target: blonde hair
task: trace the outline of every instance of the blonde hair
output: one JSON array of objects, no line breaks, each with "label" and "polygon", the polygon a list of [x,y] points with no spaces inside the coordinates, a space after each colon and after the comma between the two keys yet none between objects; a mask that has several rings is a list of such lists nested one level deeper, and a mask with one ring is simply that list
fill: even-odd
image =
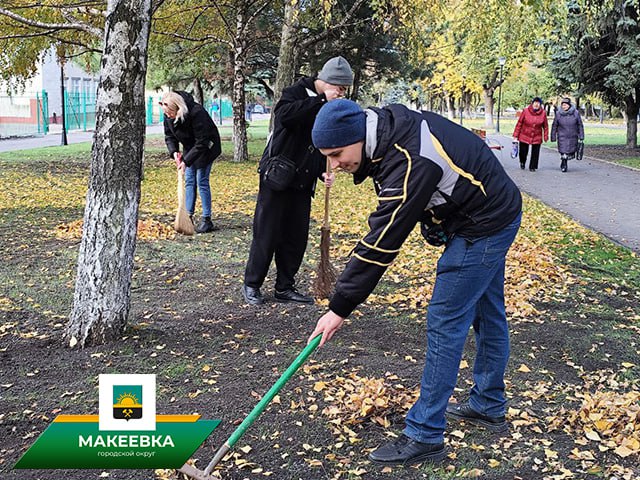
[{"label": "blonde hair", "polygon": [[165,93],[162,98],[162,101],[169,104],[169,108],[176,111],[176,115],[174,121],[175,125],[179,121],[183,121],[185,116],[188,114],[188,108],[182,96],[175,92],[171,91]]}]

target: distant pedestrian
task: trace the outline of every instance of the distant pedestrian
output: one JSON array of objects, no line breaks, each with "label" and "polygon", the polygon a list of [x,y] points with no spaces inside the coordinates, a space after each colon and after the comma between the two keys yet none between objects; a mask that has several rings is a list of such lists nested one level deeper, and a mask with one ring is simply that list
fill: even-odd
[{"label": "distant pedestrian", "polygon": [[561,163],[560,167],[562,172],[567,172],[568,168],[568,160],[575,158],[579,145],[584,139],[584,129],[581,117],[577,109],[571,103],[570,98],[563,98],[561,102],[561,108],[557,110],[552,126],[551,133],[551,142],[557,141],[557,147],[561,157]]},{"label": "distant pedestrian", "polygon": [[530,105],[523,110],[516,124],[513,134],[514,141],[519,142],[519,156],[521,169],[525,169],[526,162],[530,145],[531,147],[531,154],[529,170],[533,172],[537,170],[541,145],[543,141],[547,142],[549,138],[549,131],[548,122],[545,110],[542,107],[542,99],[539,97],[534,97]]}]

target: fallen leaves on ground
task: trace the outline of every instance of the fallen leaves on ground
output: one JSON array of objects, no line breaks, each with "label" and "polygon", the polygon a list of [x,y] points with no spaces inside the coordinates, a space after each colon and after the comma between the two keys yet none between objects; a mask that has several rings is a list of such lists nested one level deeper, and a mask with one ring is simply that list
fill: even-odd
[{"label": "fallen leaves on ground", "polygon": [[337,376],[329,382],[316,382],[313,390],[322,392],[327,407],[322,410],[322,414],[330,418],[333,432],[337,435],[339,440],[357,441],[357,434],[350,427],[361,423],[367,419],[384,427],[389,427],[387,416],[393,413],[404,413],[415,401],[417,397],[417,392],[412,392],[399,383],[391,383],[399,379],[394,375],[388,374],[386,378],[361,377],[355,372],[350,372],[343,376]]},{"label": "fallen leaves on ground", "polygon": [[[170,225],[151,219],[138,220],[137,231],[137,239],[149,241],[173,239],[176,233]],[[58,225],[55,228],[55,236],[60,239],[77,240],[82,237],[83,220],[78,220]]]},{"label": "fallen leaves on ground", "polygon": [[[584,439],[598,443],[598,450],[603,451],[611,450],[617,455],[623,458],[640,453],[640,392],[636,391],[621,393],[610,391],[599,391],[593,394],[587,393],[582,394],[582,406],[577,410],[567,410],[563,408],[559,416],[554,419],[551,428],[561,428],[568,433],[576,435],[581,444],[587,444]],[[574,452],[580,458],[580,454]]]}]

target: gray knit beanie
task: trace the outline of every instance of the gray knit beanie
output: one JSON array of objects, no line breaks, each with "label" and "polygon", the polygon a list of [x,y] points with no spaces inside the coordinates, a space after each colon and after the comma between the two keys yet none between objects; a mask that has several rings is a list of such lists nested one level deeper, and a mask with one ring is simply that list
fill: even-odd
[{"label": "gray knit beanie", "polygon": [[349,86],[353,84],[353,73],[348,61],[344,58],[340,56],[332,58],[325,63],[317,78],[333,85],[342,86]]}]

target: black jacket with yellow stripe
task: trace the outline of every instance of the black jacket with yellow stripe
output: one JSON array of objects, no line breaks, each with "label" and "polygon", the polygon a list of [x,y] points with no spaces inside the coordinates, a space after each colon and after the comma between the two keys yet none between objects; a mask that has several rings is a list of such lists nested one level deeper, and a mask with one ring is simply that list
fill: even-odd
[{"label": "black jacket with yellow stripe", "polygon": [[391,105],[381,109],[367,108],[367,131],[362,165],[354,175],[354,183],[360,183],[367,177],[372,177],[378,194],[378,207],[370,216],[368,221],[370,230],[356,246],[352,257],[338,280],[330,305],[330,310],[343,317],[348,316],[374,289],[385,270],[394,260],[407,236],[419,222],[429,225],[440,224],[448,236],[457,235],[470,239],[491,235],[501,230],[513,221],[521,211],[522,202],[520,192],[483,140],[468,130],[434,113],[413,111],[401,105]]}]

